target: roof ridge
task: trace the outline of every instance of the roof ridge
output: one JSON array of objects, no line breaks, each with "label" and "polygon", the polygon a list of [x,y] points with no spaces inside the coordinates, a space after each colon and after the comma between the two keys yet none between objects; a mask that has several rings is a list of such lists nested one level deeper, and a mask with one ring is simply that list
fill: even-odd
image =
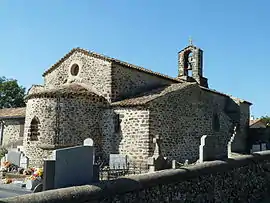
[{"label": "roof ridge", "polygon": [[74,48],[61,58],[46,71],[43,73],[43,77],[54,70],[65,60],[75,52],[78,51],[89,56],[92,56],[105,60],[122,65],[126,67],[135,69],[146,73],[161,77],[167,79],[172,80],[176,82],[180,82],[182,81],[176,78],[172,77],[171,77],[167,75],[156,72],[149,69],[123,61],[122,61],[118,59],[101,54],[98,53],[90,50],[78,47],[76,48]]},{"label": "roof ridge", "polygon": [[172,84],[154,88],[154,89],[148,91],[140,94],[135,95],[132,97],[117,101],[112,103],[111,105],[114,106],[135,106],[146,105],[150,102],[155,100],[158,98],[163,97],[167,95],[180,89],[184,90],[198,83],[175,83],[177,84]]}]

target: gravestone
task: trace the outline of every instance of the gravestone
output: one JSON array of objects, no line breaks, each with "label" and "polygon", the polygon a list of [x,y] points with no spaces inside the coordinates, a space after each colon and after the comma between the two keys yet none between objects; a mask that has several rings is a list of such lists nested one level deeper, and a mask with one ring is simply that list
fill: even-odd
[{"label": "gravestone", "polygon": [[92,139],[91,138],[87,138],[86,140],[85,138],[83,145],[86,146],[93,146],[94,143]]},{"label": "gravestone", "polygon": [[261,149],[261,148],[259,144],[255,145],[252,145],[251,153],[257,152],[262,150]]},{"label": "gravestone", "polygon": [[22,168],[27,169],[28,167],[29,162],[29,158],[23,154],[21,154],[20,161],[20,165],[18,165]]},{"label": "gravestone", "polygon": [[267,150],[267,148],[266,143],[262,143],[261,146],[261,151],[263,151]]},{"label": "gravestone", "polygon": [[74,186],[89,184],[93,181],[93,146],[78,146],[74,147],[66,148],[55,150],[56,159],[55,160],[55,169],[54,184],[54,188],[60,188]]},{"label": "gravestone", "polygon": [[55,160],[44,160],[44,164],[43,169],[44,167],[43,180],[43,188],[44,192],[46,190],[54,189],[55,170]]},{"label": "gravestone", "polygon": [[172,160],[172,169],[176,169],[176,160]]},{"label": "gravestone", "polygon": [[17,165],[15,166],[20,166],[20,164],[21,152],[13,151],[8,151],[6,158],[6,161],[12,162],[10,163]]},{"label": "gravestone", "polygon": [[221,146],[220,148],[219,142],[219,138],[220,137],[216,136],[203,135],[201,138],[201,143],[199,147],[199,162],[201,163],[205,161],[211,161],[216,160],[223,157],[223,156],[227,156],[227,154],[224,154],[224,151]]},{"label": "gravestone", "polygon": [[127,169],[128,167],[127,155],[117,154],[110,154],[109,167],[112,169]]},{"label": "gravestone", "polygon": [[154,152],[152,157],[149,157],[148,160],[147,165],[148,163],[149,172],[160,171],[158,170],[168,169],[172,167],[172,163],[169,163],[167,158],[165,157],[161,154],[160,145],[162,141],[162,139],[158,136],[160,135],[156,135],[153,139],[153,144],[155,144]]}]

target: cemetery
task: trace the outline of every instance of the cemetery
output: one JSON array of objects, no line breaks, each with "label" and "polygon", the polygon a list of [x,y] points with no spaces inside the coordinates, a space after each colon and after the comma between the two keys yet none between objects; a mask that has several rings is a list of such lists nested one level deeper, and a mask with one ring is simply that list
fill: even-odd
[{"label": "cemetery", "polygon": [[[110,154],[110,159],[109,166],[103,167],[98,160],[95,161],[94,143],[91,138],[87,138],[81,146],[69,147],[56,150],[53,153],[48,159],[44,159],[44,163],[42,168],[37,168],[29,167],[29,160],[21,151],[9,151],[1,160],[1,171],[3,180],[2,181],[3,184],[19,184],[21,187],[33,192],[39,192],[53,189],[97,183],[104,180],[110,180],[125,176],[144,173],[148,172],[139,167],[131,164],[128,160],[128,156],[119,154]],[[149,172],[165,169],[170,167],[166,160],[160,153],[158,142],[156,142],[156,148],[154,156],[149,161]]]}]

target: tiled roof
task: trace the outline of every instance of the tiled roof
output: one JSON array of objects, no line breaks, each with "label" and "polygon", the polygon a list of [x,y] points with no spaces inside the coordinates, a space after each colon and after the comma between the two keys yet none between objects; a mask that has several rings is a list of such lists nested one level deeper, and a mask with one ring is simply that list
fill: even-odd
[{"label": "tiled roof", "polygon": [[248,101],[234,97],[230,95],[217,91],[213,89],[211,89],[204,87],[200,86],[201,88],[202,89],[206,91],[207,91],[217,94],[224,96],[229,97],[233,99],[237,100],[243,103],[248,103],[246,104],[252,105],[252,103]]},{"label": "tiled roof", "polygon": [[263,120],[261,119],[252,119],[251,121],[250,119],[249,125],[251,126]]},{"label": "tiled roof", "polygon": [[[127,68],[131,68],[140,71],[156,76],[166,79],[170,80],[177,83],[181,83],[184,81],[183,80],[175,78],[156,72],[152,71],[148,69],[125,62],[117,59],[113,58],[100,54],[84,49],[80,48],[74,48],[57,62],[51,66],[48,70],[43,73],[43,76],[45,76],[49,73],[56,69],[58,69],[56,68],[76,51],[84,54],[88,56],[90,56],[104,60],[121,65]],[[210,92],[228,97],[232,97],[231,96],[208,88],[202,87],[201,86],[202,89]],[[251,104],[249,105],[253,104],[249,102],[248,101],[235,98],[241,102]],[[188,49],[190,47],[196,47],[193,45],[191,45],[187,47],[184,49]]]},{"label": "tiled roof", "polygon": [[123,106],[121,107],[128,106],[136,106],[145,105],[154,100],[169,93],[179,89],[184,89],[192,86],[193,85],[198,85],[195,83],[175,83],[177,84],[172,84],[168,86],[165,86],[160,88],[154,89],[150,91],[137,96],[132,98],[119,101],[115,102],[110,105],[114,106]]},{"label": "tiled roof", "polygon": [[84,49],[80,48],[74,48],[57,62],[51,66],[48,70],[43,73],[43,76],[45,76],[49,73],[56,69],[56,68],[76,51],[84,54],[90,56],[104,60],[121,65],[127,68],[130,68],[143,72],[160,77],[177,82],[181,82],[181,80],[156,72],[152,71],[148,69],[125,62],[117,59],[113,58],[100,54]]},{"label": "tiled roof", "polygon": [[[197,83],[194,83],[187,82],[183,83],[178,83],[167,86],[160,88],[158,88],[134,97],[132,98],[126,99],[112,103],[112,106],[134,106],[145,105],[149,102],[153,100],[170,92],[172,92],[179,89],[183,89],[187,87],[191,87],[191,85],[197,85]],[[199,87],[203,90],[213,93],[221,95],[227,97],[231,98],[231,96],[211,89],[200,86],[197,87]],[[243,100],[237,99],[240,100],[241,102],[245,102],[249,104],[251,104],[252,103]],[[233,98],[236,99],[238,98]]]},{"label": "tiled roof", "polygon": [[24,107],[20,108],[8,108],[0,109],[0,118],[12,118],[25,117],[26,108]]},{"label": "tiled roof", "polygon": [[86,87],[80,84],[74,83],[69,83],[71,84],[67,84],[53,88],[49,89],[45,89],[32,93],[29,94],[24,98],[27,99],[38,97],[47,96],[49,97],[59,95],[67,95],[65,96],[72,95],[80,95],[89,96],[100,97],[99,95],[94,92],[90,90]]}]

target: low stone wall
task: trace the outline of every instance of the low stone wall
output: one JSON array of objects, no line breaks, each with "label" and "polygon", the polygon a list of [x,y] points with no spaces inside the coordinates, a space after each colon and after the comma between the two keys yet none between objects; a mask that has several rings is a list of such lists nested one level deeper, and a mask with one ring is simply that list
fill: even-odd
[{"label": "low stone wall", "polygon": [[11,202],[30,203],[37,202],[41,203],[70,202],[82,203],[93,202],[100,202],[104,203],[113,202],[148,202],[206,202],[257,202],[266,196],[270,187],[270,151],[266,151],[250,155],[236,157],[227,161],[213,161],[179,169],[173,169],[123,178],[94,185],[89,185],[66,188],[4,199],[0,202]]}]

